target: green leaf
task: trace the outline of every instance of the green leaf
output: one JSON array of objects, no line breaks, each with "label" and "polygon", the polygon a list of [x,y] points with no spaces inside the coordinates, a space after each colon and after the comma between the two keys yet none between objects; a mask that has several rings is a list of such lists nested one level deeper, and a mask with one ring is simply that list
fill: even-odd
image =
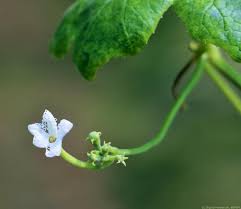
[{"label": "green leaf", "polygon": [[95,76],[96,70],[106,63],[112,58],[136,54],[138,52],[146,45],[150,37],[154,32],[160,19],[165,12],[172,4],[174,0],[78,0],[67,10],[55,34],[50,46],[51,52],[58,57],[63,57],[70,49],[73,45],[73,60],[84,77],[89,80],[93,79]]},{"label": "green leaf", "polygon": [[234,60],[241,62],[241,0],[177,0],[174,7],[178,15],[183,21],[192,35],[196,40],[200,41],[205,44],[214,44],[226,50]]}]

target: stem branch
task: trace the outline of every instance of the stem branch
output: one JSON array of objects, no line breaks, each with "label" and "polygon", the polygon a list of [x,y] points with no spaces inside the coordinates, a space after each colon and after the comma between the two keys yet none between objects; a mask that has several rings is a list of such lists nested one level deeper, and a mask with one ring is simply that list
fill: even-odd
[{"label": "stem branch", "polygon": [[207,72],[209,76],[219,88],[233,105],[240,114],[241,114],[241,101],[239,97],[236,93],[228,84],[222,77],[218,71],[211,65],[207,63],[205,67],[206,71]]},{"label": "stem branch", "polygon": [[216,60],[214,64],[220,71],[222,74],[230,80],[240,89],[241,89],[241,74],[238,72],[230,65],[224,60],[222,59],[218,59],[220,60]]}]

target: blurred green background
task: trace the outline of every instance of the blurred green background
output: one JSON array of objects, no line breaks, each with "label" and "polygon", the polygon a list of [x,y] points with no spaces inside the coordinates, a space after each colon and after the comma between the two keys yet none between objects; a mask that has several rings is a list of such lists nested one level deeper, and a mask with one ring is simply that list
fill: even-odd
[{"label": "blurred green background", "polygon": [[183,25],[171,11],[166,14],[147,47],[137,56],[114,60],[99,71],[96,82],[87,82],[81,77],[68,57],[62,61],[55,60],[48,54],[48,43],[64,10],[71,2],[67,0],[17,1],[2,1],[0,9],[0,93],[1,99],[0,114],[1,118],[0,135],[0,209],[41,209],[45,208],[58,209],[74,208],[93,209],[193,209],[207,205],[212,206],[222,206],[241,205],[241,145],[240,116],[206,76],[188,100],[189,106],[188,110],[179,114],[167,137],[162,144],[148,153],[133,157],[127,161],[127,167],[115,166],[100,172],[76,169],[59,158],[49,159],[45,158],[44,151],[36,148],[32,145],[32,137],[27,130],[27,124],[38,121],[46,107],[53,112],[58,119],[66,118],[74,123],[74,129],[64,140],[64,148],[82,159],[90,148],[83,140],[92,129],[102,131],[103,137],[119,147],[130,147],[139,145],[145,142],[157,132],[165,115],[174,101],[169,90],[177,73],[190,56],[187,46],[190,38]]}]

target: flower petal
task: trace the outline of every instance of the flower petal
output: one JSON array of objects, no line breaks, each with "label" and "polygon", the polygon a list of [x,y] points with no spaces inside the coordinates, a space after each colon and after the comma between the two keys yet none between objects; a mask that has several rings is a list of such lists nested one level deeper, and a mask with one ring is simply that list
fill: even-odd
[{"label": "flower petal", "polygon": [[47,148],[45,153],[46,157],[47,157],[51,158],[56,156],[60,156],[62,148],[62,141],[58,141],[58,142],[50,144],[49,144],[48,148]]},{"label": "flower petal", "polygon": [[41,129],[41,124],[37,123],[33,124],[28,125],[28,129],[31,134],[35,136],[37,134],[41,134],[42,130]]},{"label": "flower petal", "polygon": [[50,111],[46,110],[45,111],[43,115],[43,123],[47,123],[47,130],[50,136],[56,136],[57,138],[57,124],[56,120]]},{"label": "flower petal", "polygon": [[46,148],[45,156],[49,158],[55,157],[55,154],[49,150],[47,149]]},{"label": "flower petal", "polygon": [[46,133],[41,129],[41,124],[37,123],[33,124],[32,124],[28,126],[28,129],[30,133],[34,136],[33,141],[33,143],[36,147],[41,148],[46,148],[48,144],[48,137]]},{"label": "flower petal", "polygon": [[34,137],[33,140],[33,145],[34,145],[39,148],[46,148],[48,144],[48,138],[44,137]]},{"label": "flower petal", "polygon": [[62,140],[65,135],[72,129],[73,125],[71,122],[65,119],[63,119],[63,121],[62,119],[58,125],[58,139],[61,139]]}]

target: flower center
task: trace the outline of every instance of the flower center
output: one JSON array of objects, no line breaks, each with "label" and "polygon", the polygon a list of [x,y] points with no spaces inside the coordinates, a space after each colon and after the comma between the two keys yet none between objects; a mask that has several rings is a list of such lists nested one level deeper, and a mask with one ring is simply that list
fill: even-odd
[{"label": "flower center", "polygon": [[50,136],[49,138],[49,142],[52,143],[54,143],[55,142],[57,138],[54,136]]}]

